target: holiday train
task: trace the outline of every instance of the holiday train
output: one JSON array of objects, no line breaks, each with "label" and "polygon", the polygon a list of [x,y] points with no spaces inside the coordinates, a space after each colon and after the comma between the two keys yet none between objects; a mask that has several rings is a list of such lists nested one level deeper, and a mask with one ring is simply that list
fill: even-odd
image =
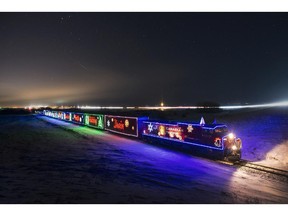
[{"label": "holiday train", "polygon": [[95,128],[95,129],[104,130],[127,136],[135,137],[154,144],[164,145],[173,148],[179,149],[196,154],[221,159],[237,161],[241,159],[242,145],[241,139],[236,137],[233,133],[229,133],[227,126],[223,124],[205,124],[203,117],[199,123],[172,122],[154,121],[150,120],[146,117],[133,117],[109,115],[79,113],[44,110],[43,115],[66,121]]}]

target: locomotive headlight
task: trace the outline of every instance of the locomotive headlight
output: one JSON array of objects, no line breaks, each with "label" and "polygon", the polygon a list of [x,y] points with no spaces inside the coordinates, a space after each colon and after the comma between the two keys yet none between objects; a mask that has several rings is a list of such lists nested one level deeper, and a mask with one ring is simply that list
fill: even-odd
[{"label": "locomotive headlight", "polygon": [[233,145],[232,148],[233,151],[237,150],[237,146],[235,145]]},{"label": "locomotive headlight", "polygon": [[235,138],[235,135],[233,133],[229,133],[228,135],[229,139],[231,139]]}]

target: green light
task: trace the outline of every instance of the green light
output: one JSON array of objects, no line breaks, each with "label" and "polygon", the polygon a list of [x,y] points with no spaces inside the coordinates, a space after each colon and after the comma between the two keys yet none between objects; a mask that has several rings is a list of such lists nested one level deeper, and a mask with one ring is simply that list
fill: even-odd
[{"label": "green light", "polygon": [[[99,114],[89,114],[85,113],[84,116],[85,114],[85,125],[98,129],[104,129],[104,116]],[[91,118],[93,119],[90,119]]]},{"label": "green light", "polygon": [[85,125],[89,125],[89,115],[85,114]]},{"label": "green light", "polygon": [[103,126],[104,120],[103,119],[103,115],[99,115],[99,123],[98,124],[99,128],[104,129],[104,124]]},{"label": "green light", "polygon": [[103,135],[104,133],[104,131],[97,130],[84,126],[78,126],[80,127],[76,127],[72,129],[74,131],[80,134],[87,135]]}]

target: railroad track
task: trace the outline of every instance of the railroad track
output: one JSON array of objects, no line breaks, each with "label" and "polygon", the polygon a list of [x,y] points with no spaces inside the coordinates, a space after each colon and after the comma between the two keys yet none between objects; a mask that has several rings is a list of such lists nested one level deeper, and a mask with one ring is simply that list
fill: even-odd
[{"label": "railroad track", "polygon": [[277,175],[285,177],[288,179],[288,171],[276,168],[270,167],[264,165],[256,164],[246,160],[241,160],[241,161],[233,163],[235,167],[236,166],[244,167],[248,168],[263,172]]},{"label": "railroad track", "polygon": [[277,175],[279,176],[286,177],[288,181],[288,171],[276,168],[270,167],[263,165],[257,164],[246,160],[242,160],[237,162],[221,161],[217,161],[220,163],[232,166],[247,168],[255,170],[266,173],[271,174]]}]

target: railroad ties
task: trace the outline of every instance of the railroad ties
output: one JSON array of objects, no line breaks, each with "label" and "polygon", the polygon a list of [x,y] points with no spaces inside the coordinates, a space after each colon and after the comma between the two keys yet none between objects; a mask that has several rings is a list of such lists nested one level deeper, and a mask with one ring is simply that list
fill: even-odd
[{"label": "railroad ties", "polygon": [[263,165],[257,164],[246,160],[242,160],[235,162],[228,161],[222,160],[217,160],[216,162],[226,165],[236,167],[245,171],[250,172],[256,173],[261,175],[264,177],[275,179],[286,182],[288,182],[288,171],[277,168],[270,167]]}]

